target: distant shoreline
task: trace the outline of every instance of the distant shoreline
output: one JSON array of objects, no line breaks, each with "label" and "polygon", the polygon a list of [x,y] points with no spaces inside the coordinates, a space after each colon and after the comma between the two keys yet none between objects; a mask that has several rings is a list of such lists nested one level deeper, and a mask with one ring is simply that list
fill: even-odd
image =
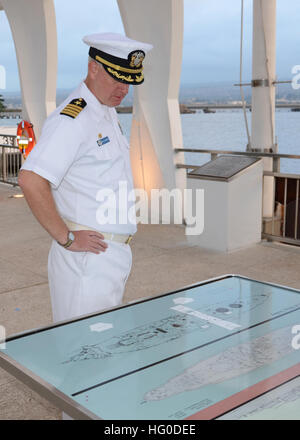
[{"label": "distant shoreline", "polygon": [[[241,109],[243,108],[242,104],[238,103],[228,103],[214,104],[202,103],[184,104],[180,104],[180,113],[183,114],[195,113],[197,109],[198,110],[212,110],[237,109]],[[14,114],[18,115],[22,112],[22,108],[8,108],[0,111],[0,118],[4,120],[6,116],[10,117]],[[288,102],[286,103],[276,103],[276,108],[286,108],[295,109],[300,111],[300,102]],[[117,113],[128,114],[132,113],[133,106],[120,106],[116,108]],[[247,109],[251,110],[251,104],[246,104]]]}]

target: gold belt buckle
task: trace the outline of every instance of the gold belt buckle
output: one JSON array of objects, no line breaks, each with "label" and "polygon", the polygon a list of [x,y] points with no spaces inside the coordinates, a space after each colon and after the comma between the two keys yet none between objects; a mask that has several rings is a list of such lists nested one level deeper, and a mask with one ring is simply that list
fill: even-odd
[{"label": "gold belt buckle", "polygon": [[132,235],[129,235],[125,243],[125,244],[129,244],[131,241],[133,237]]}]

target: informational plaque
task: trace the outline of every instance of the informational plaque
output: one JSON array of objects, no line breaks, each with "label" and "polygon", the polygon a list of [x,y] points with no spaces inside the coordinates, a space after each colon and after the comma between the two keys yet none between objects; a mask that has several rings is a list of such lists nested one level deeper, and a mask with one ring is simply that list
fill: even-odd
[{"label": "informational plaque", "polygon": [[228,156],[230,155],[223,156],[221,155],[215,159],[199,167],[188,173],[188,177],[192,177],[196,178],[216,180],[229,181],[238,175],[247,168],[260,160],[259,158],[255,158],[244,156]]}]

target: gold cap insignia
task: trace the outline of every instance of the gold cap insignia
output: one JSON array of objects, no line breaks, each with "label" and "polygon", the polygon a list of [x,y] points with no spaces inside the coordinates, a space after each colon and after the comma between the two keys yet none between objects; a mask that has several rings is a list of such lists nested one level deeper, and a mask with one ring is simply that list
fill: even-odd
[{"label": "gold cap insignia", "polygon": [[130,60],[130,67],[133,67],[138,68],[142,66],[142,63],[145,57],[145,53],[142,51],[136,51],[129,54]]}]

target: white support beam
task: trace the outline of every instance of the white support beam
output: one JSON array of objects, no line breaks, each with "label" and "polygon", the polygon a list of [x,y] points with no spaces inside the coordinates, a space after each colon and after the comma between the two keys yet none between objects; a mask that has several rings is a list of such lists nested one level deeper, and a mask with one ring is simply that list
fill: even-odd
[{"label": "white support beam", "polygon": [[[273,83],[276,79],[276,0],[253,0],[253,47],[252,80],[267,80],[260,85],[252,87],[252,149],[263,151],[269,151],[270,148],[274,153],[278,152],[275,143],[275,86]],[[264,208],[263,217],[272,217],[273,205],[274,177],[267,177],[264,181]],[[264,159],[264,170],[268,171],[272,171],[273,163],[272,159]]]},{"label": "white support beam", "polygon": [[176,169],[175,163],[184,163],[183,153],[175,154],[173,149],[182,147],[182,139],[181,120],[178,100],[182,59],[183,31],[183,0],[153,0],[149,1],[131,0],[118,0],[119,7],[125,30],[126,35],[131,38],[153,44],[154,49],[147,54],[145,61],[145,83],[135,88],[133,118],[131,134],[131,156],[135,187],[145,189],[150,197],[150,189],[157,189],[166,188],[170,190],[177,188],[182,189],[186,188],[186,173],[184,169]]},{"label": "white support beam", "polygon": [[11,28],[16,50],[22,94],[23,108],[23,118],[33,123],[37,138],[41,131],[42,125],[45,119],[56,107],[56,86],[57,64],[57,47],[56,20],[53,0],[0,0],[6,14]]},{"label": "white support beam", "polygon": [[259,149],[270,148],[274,148],[275,140],[275,86],[273,83],[276,79],[276,0],[254,0],[253,5],[253,55],[252,80],[269,80],[269,85],[253,87],[252,90],[252,146]]}]

